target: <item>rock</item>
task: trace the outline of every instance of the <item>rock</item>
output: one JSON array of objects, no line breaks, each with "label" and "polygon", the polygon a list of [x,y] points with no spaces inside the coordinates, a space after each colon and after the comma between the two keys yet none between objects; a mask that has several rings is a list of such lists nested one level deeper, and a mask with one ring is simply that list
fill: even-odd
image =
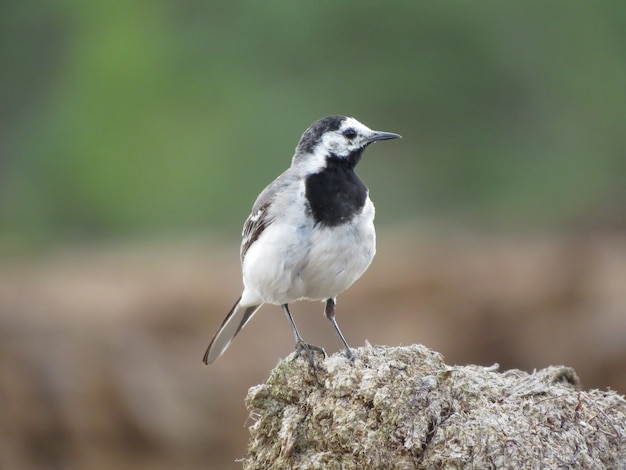
[{"label": "rock", "polygon": [[498,366],[447,366],[441,355],[419,345],[404,347],[368,347],[355,349],[357,358],[353,363],[339,353],[325,359],[317,357],[315,374],[306,360],[289,358],[279,363],[265,384],[250,388],[246,402],[253,422],[244,469],[344,469],[509,468],[626,468],[626,399],[613,391],[582,390],[573,368],[554,366],[529,374],[518,370],[498,372]]}]

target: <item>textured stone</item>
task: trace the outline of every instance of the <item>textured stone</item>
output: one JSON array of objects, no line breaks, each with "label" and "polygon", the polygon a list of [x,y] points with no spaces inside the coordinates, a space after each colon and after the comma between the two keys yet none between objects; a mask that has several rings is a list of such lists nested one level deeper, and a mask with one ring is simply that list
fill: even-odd
[{"label": "textured stone", "polygon": [[391,469],[467,468],[626,468],[626,400],[613,391],[581,391],[576,373],[568,367],[550,367],[530,374],[517,370],[498,372],[498,366],[446,366],[441,355],[422,346],[404,347],[366,347],[355,350],[358,359],[352,363],[339,353],[325,359],[318,357],[315,375],[306,360],[289,358],[279,363],[265,383],[251,388],[246,402],[254,421],[244,469]]}]

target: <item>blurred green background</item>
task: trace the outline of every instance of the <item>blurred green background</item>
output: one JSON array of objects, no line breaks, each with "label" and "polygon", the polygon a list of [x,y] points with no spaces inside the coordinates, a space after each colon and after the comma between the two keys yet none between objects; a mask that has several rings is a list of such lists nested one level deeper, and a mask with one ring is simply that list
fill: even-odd
[{"label": "blurred green background", "polygon": [[622,2],[466,2],[329,2],[179,1],[91,2],[4,1],[0,12],[0,238],[5,246],[79,239],[200,231],[237,233],[256,194],[287,166],[299,135],[314,120],[328,114],[350,114],[374,128],[398,132],[405,138],[392,149],[377,147],[359,168],[377,205],[379,224],[450,218],[508,227],[626,225],[623,187],[626,174],[626,5]]},{"label": "blurred green background", "polygon": [[[240,469],[251,422],[243,401],[249,387],[265,380],[273,366],[293,350],[292,334],[278,307],[265,306],[217,363],[207,368],[200,362],[204,348],[241,290],[238,250],[240,229],[258,192],[288,166],[299,136],[312,121],[329,114],[350,114],[374,129],[401,133],[404,139],[371,147],[357,169],[370,188],[377,210],[378,254],[367,274],[339,299],[338,318],[352,347],[421,343],[444,354],[448,363],[491,365],[530,371],[556,363],[575,367],[585,387],[626,389],[626,21],[626,2],[456,0],[433,2],[139,0],[135,1],[9,0],[0,3],[0,405],[0,469]],[[300,302],[292,310],[305,338],[333,353],[341,348],[318,303]]]}]

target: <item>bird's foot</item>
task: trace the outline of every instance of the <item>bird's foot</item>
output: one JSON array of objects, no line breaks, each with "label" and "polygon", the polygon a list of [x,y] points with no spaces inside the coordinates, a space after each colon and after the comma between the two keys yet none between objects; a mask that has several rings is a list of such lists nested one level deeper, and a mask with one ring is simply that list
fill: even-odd
[{"label": "bird's foot", "polygon": [[351,348],[347,348],[345,351],[345,355],[347,359],[353,363],[355,362],[356,356],[352,349]]},{"label": "bird's foot", "polygon": [[303,341],[298,341],[295,347],[296,353],[293,359],[295,359],[305,354],[306,354],[309,363],[314,371],[316,370],[316,367],[313,356],[313,352],[321,353],[324,358],[326,358],[326,354],[324,349],[318,346],[313,345],[306,343]]}]

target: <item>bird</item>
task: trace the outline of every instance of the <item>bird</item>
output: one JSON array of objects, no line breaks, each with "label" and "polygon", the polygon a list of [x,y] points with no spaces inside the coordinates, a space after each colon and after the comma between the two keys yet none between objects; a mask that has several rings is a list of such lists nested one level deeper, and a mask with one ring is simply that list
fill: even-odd
[{"label": "bird", "polygon": [[399,138],[399,134],[373,130],[352,117],[332,115],[317,120],[306,129],[299,140],[289,167],[259,194],[243,227],[240,254],[244,289],[242,293],[218,329],[204,355],[203,362],[208,365],[221,356],[236,336],[263,304],[279,305],[285,313],[295,338],[296,357],[306,354],[311,365],[315,368],[312,351],[326,353],[322,348],[305,342],[297,329],[288,305],[299,300],[319,300],[325,303],[324,312],[343,344],[347,358],[354,360],[355,356],[340,329],[335,318],[336,297],[362,276],[369,266],[376,252],[376,235],[374,225],[375,210],[367,187],[355,171],[365,149],[374,142]]}]

